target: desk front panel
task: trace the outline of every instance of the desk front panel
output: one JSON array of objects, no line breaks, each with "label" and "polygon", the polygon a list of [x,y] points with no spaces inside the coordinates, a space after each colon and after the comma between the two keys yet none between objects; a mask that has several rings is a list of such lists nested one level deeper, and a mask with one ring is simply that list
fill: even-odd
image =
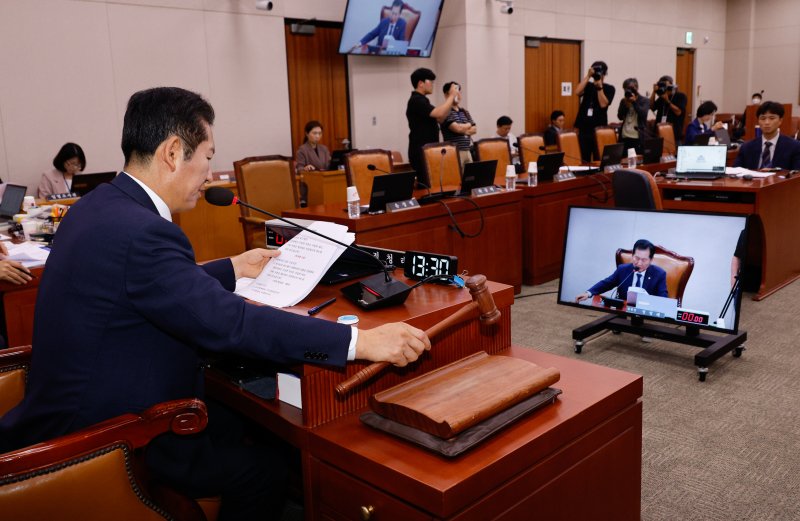
[{"label": "desk front panel", "polygon": [[563,260],[563,251],[568,210],[570,206],[613,206],[613,195],[610,176],[602,174],[560,182],[547,182],[535,187],[523,187],[523,238],[522,242],[523,264],[523,282],[527,285],[541,284],[560,277]]},{"label": "desk front panel", "polygon": [[[196,261],[200,262],[237,255],[243,252],[245,248],[242,226],[239,221],[240,209],[237,205],[223,207],[212,205],[201,198],[193,209],[173,215],[173,220],[185,233],[193,247]],[[237,187],[235,182],[216,181],[212,185],[229,189],[238,195]]]}]

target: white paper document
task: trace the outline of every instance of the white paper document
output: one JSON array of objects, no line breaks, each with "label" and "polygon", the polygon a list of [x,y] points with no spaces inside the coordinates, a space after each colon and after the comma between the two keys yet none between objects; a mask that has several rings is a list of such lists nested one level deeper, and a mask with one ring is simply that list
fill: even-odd
[{"label": "white paper document", "polygon": [[728,175],[734,175],[737,177],[741,177],[747,174],[751,175],[754,178],[764,178],[769,177],[775,175],[775,172],[762,172],[748,169],[740,167],[726,167],[725,172]]},{"label": "white paper document", "polygon": [[7,243],[8,255],[6,259],[20,262],[24,266],[30,268],[44,265],[49,255],[49,249],[38,243],[24,242],[19,244]]},{"label": "white paper document", "polygon": [[[251,300],[276,307],[290,307],[302,301],[315,287],[329,268],[346,248],[307,231],[303,231],[280,247],[281,254],[271,260],[254,281],[245,287],[237,287],[236,293]],[[352,244],[355,238],[354,234],[347,231],[347,227],[333,223],[317,221],[308,228],[331,237],[345,244]]]}]

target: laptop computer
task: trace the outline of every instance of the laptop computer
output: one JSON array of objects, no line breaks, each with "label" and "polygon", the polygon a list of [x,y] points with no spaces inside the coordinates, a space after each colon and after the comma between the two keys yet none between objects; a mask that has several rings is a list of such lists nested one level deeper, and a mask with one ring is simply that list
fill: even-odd
[{"label": "laptop computer", "polygon": [[715,179],[724,176],[727,157],[727,146],[707,146],[700,146],[678,146],[677,162],[675,171],[675,175],[680,178],[693,179]]},{"label": "laptop computer", "polygon": [[709,145],[709,142],[712,136],[716,139],[718,145],[730,145],[731,143],[730,137],[726,129],[719,129],[712,133],[707,133],[698,135],[694,140],[693,145]]},{"label": "laptop computer", "polygon": [[412,171],[405,173],[399,173],[380,175],[374,177],[370,198],[370,204],[361,206],[361,211],[370,214],[379,214],[386,212],[386,205],[393,202],[403,201],[411,198],[413,193],[415,179],[415,175]]},{"label": "laptop computer", "polygon": [[14,215],[19,213],[27,190],[26,186],[10,184],[5,184],[5,188],[2,197],[0,200],[0,219],[5,220],[10,220]]},{"label": "laptop computer", "polygon": [[332,151],[331,156],[331,160],[329,166],[329,170],[337,170],[340,166],[344,167],[344,159],[345,155],[351,152],[356,151],[356,149],[340,149]]},{"label": "laptop computer", "polygon": [[82,197],[101,184],[112,181],[116,177],[117,173],[115,170],[110,172],[105,172],[74,175],[72,182],[72,192]]},{"label": "laptop computer", "polygon": [[551,181],[558,172],[562,164],[563,164],[564,152],[554,152],[556,153],[541,154],[537,159],[538,181]]},{"label": "laptop computer", "polygon": [[599,169],[603,170],[605,167],[619,165],[625,153],[625,147],[624,143],[618,143],[614,144],[608,144],[604,146]]},{"label": "laptop computer", "polygon": [[483,161],[477,161],[465,164],[463,169],[461,186],[458,195],[471,195],[473,189],[480,188],[493,185],[497,166],[497,160],[487,160]]},{"label": "laptop computer", "polygon": [[663,138],[658,137],[644,139],[643,144],[643,164],[653,164],[660,163],[663,150]]}]

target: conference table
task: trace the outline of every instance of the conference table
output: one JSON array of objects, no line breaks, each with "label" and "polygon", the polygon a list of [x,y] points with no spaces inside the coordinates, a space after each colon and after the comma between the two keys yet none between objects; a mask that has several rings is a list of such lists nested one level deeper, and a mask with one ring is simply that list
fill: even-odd
[{"label": "conference table", "polygon": [[[470,274],[481,273],[490,279],[513,286],[518,293],[522,288],[522,190],[515,190],[510,192],[502,191],[494,194],[469,198],[448,198],[441,202],[397,212],[374,215],[363,215],[354,219],[349,219],[344,203],[332,203],[281,212],[284,217],[328,221],[344,225],[356,235],[355,244],[401,251],[417,251],[457,256],[459,273],[465,270]],[[418,191],[417,197],[424,195],[425,191]]]},{"label": "conference table", "polygon": [[[392,367],[346,396],[337,396],[333,387],[368,364],[356,362],[341,370],[303,364],[287,369],[300,377],[302,410],[279,400],[264,400],[241,389],[212,366],[207,372],[207,394],[225,403],[299,449],[306,520],[399,520],[576,519],[638,520],[640,516],[642,427],[642,377],[632,374],[511,344],[510,308],[514,300],[512,286],[489,282],[488,287],[502,316],[498,324],[483,326],[476,319],[451,327],[433,339],[432,348],[419,361],[404,368]],[[518,357],[544,367],[556,367],[562,376],[553,387],[563,390],[554,403],[520,418],[474,448],[454,458],[445,457],[363,424],[358,417],[368,410],[368,398],[373,394],[479,351],[492,355]],[[414,290],[403,305],[375,311],[364,311],[340,296],[339,287],[319,287],[289,312],[305,314],[308,308],[337,295],[337,301],[316,316],[323,320],[334,320],[341,314],[358,314],[361,328],[370,328],[389,321],[402,321],[426,330],[472,300],[468,292],[451,286],[425,285]]]}]

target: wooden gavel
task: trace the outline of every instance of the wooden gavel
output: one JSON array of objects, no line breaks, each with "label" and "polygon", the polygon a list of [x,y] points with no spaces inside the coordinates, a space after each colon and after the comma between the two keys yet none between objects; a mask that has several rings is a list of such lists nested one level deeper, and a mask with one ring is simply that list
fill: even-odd
[{"label": "wooden gavel", "polygon": [[[479,319],[482,324],[489,325],[494,324],[500,319],[501,313],[497,308],[492,296],[486,286],[486,276],[478,274],[467,279],[466,283],[473,300],[455,313],[435,324],[424,332],[430,339],[448,328],[472,317],[477,309],[479,315]],[[335,390],[341,396],[345,395],[355,387],[369,380],[389,366],[390,362],[376,362],[361,370],[346,380],[336,385]]]}]

